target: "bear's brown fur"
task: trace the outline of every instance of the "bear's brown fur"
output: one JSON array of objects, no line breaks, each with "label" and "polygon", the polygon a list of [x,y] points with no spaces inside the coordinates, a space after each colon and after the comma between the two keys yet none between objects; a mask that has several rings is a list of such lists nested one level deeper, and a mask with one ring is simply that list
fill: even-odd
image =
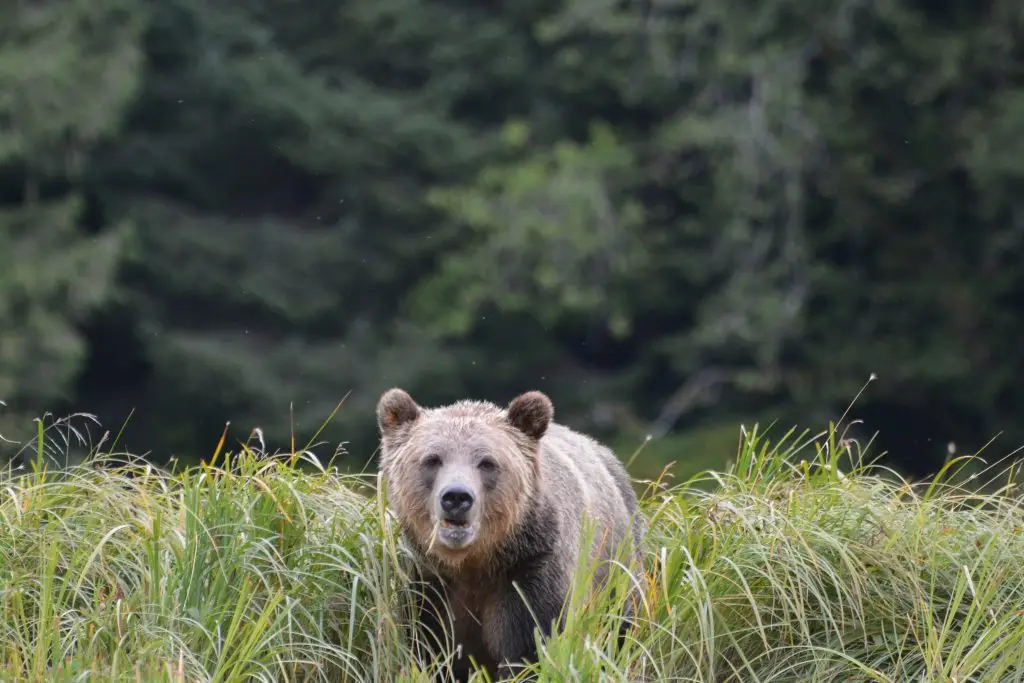
[{"label": "bear's brown fur", "polygon": [[[645,528],[627,472],[613,453],[593,439],[553,422],[553,406],[547,396],[534,390],[518,396],[505,410],[489,402],[463,401],[440,408],[422,408],[405,391],[395,388],[383,393],[376,407],[382,447],[380,464],[391,508],[413,553],[420,576],[441,600],[424,602],[419,624],[438,639],[444,614],[444,634],[453,626],[454,643],[462,647],[453,672],[460,681],[468,679],[470,657],[493,674],[501,675],[518,662],[536,660],[535,627],[546,637],[562,611],[582,549],[582,520],[593,522],[598,540],[591,547],[589,557],[608,560],[625,540],[638,560]],[[603,562],[596,571],[595,584],[608,574]]]}]

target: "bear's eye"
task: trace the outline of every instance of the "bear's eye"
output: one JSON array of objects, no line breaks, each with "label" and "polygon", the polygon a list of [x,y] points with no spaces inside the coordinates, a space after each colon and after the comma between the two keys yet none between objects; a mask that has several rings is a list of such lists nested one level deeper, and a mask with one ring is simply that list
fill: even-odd
[{"label": "bear's eye", "polygon": [[480,460],[478,464],[479,469],[485,472],[492,472],[497,469],[497,465],[495,461],[489,458],[485,458]]},{"label": "bear's eye", "polygon": [[433,454],[426,457],[422,462],[425,467],[433,469],[439,468],[442,464],[442,460],[440,456],[435,454]]}]

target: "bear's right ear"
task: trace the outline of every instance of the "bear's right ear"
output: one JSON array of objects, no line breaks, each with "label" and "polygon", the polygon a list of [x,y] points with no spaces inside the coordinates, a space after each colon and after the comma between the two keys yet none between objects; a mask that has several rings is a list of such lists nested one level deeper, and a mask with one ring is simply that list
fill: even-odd
[{"label": "bear's right ear", "polygon": [[392,388],[383,393],[378,402],[376,411],[379,429],[383,435],[391,434],[395,430],[416,420],[420,413],[420,408],[407,392],[399,388]]}]

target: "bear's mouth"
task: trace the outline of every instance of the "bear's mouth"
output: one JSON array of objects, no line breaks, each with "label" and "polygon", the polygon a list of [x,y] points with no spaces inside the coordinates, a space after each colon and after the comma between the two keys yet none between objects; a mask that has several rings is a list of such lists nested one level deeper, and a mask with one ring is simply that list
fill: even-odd
[{"label": "bear's mouth", "polygon": [[442,517],[437,520],[436,533],[436,541],[443,547],[451,551],[461,550],[472,544],[476,537],[477,530],[472,521],[465,519],[454,519]]},{"label": "bear's mouth", "polygon": [[449,529],[449,528],[460,529],[467,529],[470,525],[469,521],[465,520],[461,520],[442,518],[440,522],[442,528]]}]

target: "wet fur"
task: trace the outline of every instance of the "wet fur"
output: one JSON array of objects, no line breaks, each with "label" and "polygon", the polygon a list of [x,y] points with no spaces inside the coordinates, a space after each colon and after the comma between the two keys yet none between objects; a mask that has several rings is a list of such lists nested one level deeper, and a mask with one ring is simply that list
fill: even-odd
[{"label": "wet fur", "polygon": [[[553,422],[552,403],[540,392],[528,392],[515,399],[506,410],[487,402],[464,401],[442,408],[422,409],[403,391],[395,388],[382,395],[377,408],[382,440],[381,468],[388,487],[389,500],[399,520],[405,539],[413,553],[425,596],[419,608],[419,623],[431,640],[445,644],[452,633],[449,613],[453,617],[455,642],[462,645],[463,657],[456,659],[453,673],[457,680],[466,681],[472,669],[469,656],[493,675],[508,673],[507,664],[536,660],[535,627],[546,638],[560,614],[571,583],[581,543],[579,519],[583,513],[599,522],[597,533],[609,535],[598,552],[607,559],[618,540],[633,540],[637,550],[646,530],[627,473],[613,453],[588,437]],[[500,461],[501,477],[482,492],[483,518],[480,535],[467,550],[455,552],[430,546],[433,522],[420,463],[423,454],[447,450],[451,457],[470,458],[483,451]],[[608,571],[599,567],[595,580],[601,581]],[[629,624],[624,622],[620,640]]]}]

